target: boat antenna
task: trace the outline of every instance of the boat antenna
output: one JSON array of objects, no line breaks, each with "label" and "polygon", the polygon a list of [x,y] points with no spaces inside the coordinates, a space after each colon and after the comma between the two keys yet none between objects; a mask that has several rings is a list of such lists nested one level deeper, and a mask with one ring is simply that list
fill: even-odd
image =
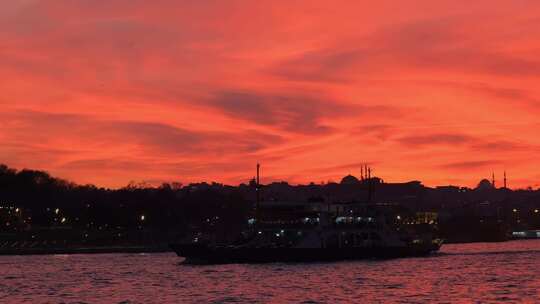
[{"label": "boat antenna", "polygon": [[256,183],[255,187],[256,195],[256,221],[260,220],[259,219],[259,215],[260,201],[260,165],[261,164],[257,163],[256,168]]}]

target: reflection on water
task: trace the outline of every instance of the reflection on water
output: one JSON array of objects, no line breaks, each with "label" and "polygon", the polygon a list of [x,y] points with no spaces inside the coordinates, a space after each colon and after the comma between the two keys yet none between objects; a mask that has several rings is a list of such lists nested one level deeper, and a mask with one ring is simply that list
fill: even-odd
[{"label": "reflection on water", "polygon": [[370,260],[366,261],[308,264],[226,265],[210,266],[190,266],[180,264],[181,259],[171,253],[155,254],[50,255],[46,256],[0,256],[0,303],[208,303],[285,303],[363,303],[418,303],[433,302],[437,303],[476,302],[486,303],[515,302],[540,302],[538,290],[540,283],[540,240],[500,243],[489,243],[445,245],[439,254],[428,258],[413,258],[382,261]]}]

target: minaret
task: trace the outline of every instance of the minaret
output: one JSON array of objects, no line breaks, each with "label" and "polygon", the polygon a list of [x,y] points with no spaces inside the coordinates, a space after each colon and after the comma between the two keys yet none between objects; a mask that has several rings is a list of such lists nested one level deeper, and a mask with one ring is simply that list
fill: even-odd
[{"label": "minaret", "polygon": [[506,171],[504,171],[504,188],[507,189],[507,180]]},{"label": "minaret", "polygon": [[369,166],[365,165],[365,169],[364,170],[366,177],[366,179],[369,179],[370,178],[368,174],[368,167]]},{"label": "minaret", "polygon": [[368,203],[371,203],[372,197],[372,189],[371,172],[371,168],[366,166],[367,173],[368,179]]},{"label": "minaret", "polygon": [[492,172],[492,187],[495,188],[496,188],[495,177],[494,172]]},{"label": "minaret", "polygon": [[365,180],[364,179],[364,173],[363,166],[361,166],[361,181]]}]

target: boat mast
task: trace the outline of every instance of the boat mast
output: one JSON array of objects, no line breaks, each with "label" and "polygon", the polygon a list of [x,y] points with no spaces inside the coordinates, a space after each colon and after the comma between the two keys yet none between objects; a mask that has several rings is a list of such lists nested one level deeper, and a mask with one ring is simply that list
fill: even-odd
[{"label": "boat mast", "polygon": [[260,165],[261,164],[257,163],[256,170],[256,183],[255,187],[256,195],[256,210],[255,215],[256,219],[256,223],[258,223],[259,218],[260,200]]}]

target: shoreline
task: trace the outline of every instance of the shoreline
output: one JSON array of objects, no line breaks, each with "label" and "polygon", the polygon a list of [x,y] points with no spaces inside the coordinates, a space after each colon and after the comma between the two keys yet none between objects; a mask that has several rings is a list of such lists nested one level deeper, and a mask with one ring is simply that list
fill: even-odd
[{"label": "shoreline", "polygon": [[118,253],[150,253],[173,252],[168,246],[111,246],[109,247],[87,247],[65,248],[24,248],[4,249],[0,250],[0,256],[34,255],[66,254],[95,254]]}]

